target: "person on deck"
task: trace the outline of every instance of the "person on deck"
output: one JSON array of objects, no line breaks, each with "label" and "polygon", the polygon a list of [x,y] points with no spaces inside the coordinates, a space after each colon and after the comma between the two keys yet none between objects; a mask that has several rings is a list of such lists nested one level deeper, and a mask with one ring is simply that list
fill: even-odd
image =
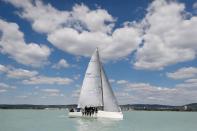
[{"label": "person on deck", "polygon": [[72,108],[71,107],[70,112],[74,112],[74,109]]},{"label": "person on deck", "polygon": [[87,115],[87,106],[85,106],[85,115]]},{"label": "person on deck", "polygon": [[82,115],[83,117],[85,113],[85,112],[84,108],[81,109]]}]

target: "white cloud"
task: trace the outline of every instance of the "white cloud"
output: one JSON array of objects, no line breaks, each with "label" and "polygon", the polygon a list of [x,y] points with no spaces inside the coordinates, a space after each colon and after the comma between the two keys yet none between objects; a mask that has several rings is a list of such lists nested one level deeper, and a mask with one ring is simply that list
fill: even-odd
[{"label": "white cloud", "polygon": [[59,93],[61,91],[57,89],[42,89],[43,92],[54,93]]},{"label": "white cloud", "polygon": [[67,85],[73,82],[73,80],[69,78],[63,77],[55,77],[41,76],[37,76],[33,77],[29,78],[31,79],[23,80],[24,85],[25,84],[31,84],[29,85],[33,84],[31,85],[38,84],[52,84],[63,85]]},{"label": "white cloud", "polygon": [[44,89],[40,90],[42,91],[46,93],[47,93],[48,96],[62,96],[64,94],[60,94],[60,90],[56,89]]},{"label": "white cloud", "polygon": [[[71,13],[73,17],[74,20],[78,20],[84,24],[87,29],[94,32],[100,31],[106,33],[110,33],[112,29],[114,26],[115,19],[109,14],[106,10],[102,9],[91,10],[86,6],[82,4],[83,5],[76,5],[73,7],[73,11]],[[106,24],[107,21],[110,24]]]},{"label": "white cloud", "polygon": [[21,17],[26,19],[30,21],[32,24],[33,29],[38,32],[44,33],[48,33],[55,30],[62,27],[60,26],[65,23],[70,14],[68,13],[70,12],[63,11],[61,12],[52,7],[50,4],[44,5],[43,5],[42,1],[38,0],[34,1],[30,0],[24,0],[19,2],[18,0],[3,0],[10,3],[19,8],[23,10],[22,12],[18,13]]},{"label": "white cloud", "polygon": [[17,96],[17,98],[25,99],[29,97],[26,95],[19,95],[21,96]]},{"label": "white cloud", "polygon": [[8,71],[8,68],[5,66],[0,64],[0,72],[3,72],[4,73]]},{"label": "white cloud", "polygon": [[[98,8],[90,10],[86,5],[76,5],[69,11],[58,10],[49,4],[44,4],[42,1],[38,0],[34,2],[30,1],[26,1],[23,3],[16,0],[5,0],[17,7],[20,8],[19,15],[23,18],[28,20],[32,23],[32,27],[36,32],[46,33],[48,41],[56,47],[68,53],[80,56],[90,56],[95,48],[99,47],[101,53],[101,57],[107,60],[115,60],[123,58],[127,56],[137,49],[134,65],[137,69],[157,70],[162,69],[167,66],[181,62],[192,60],[196,58],[197,46],[197,37],[194,35],[197,34],[197,17],[194,15],[188,15],[185,9],[185,5],[174,1],[154,1],[148,6],[147,13],[141,22],[125,22],[122,27],[114,29],[114,25],[116,21],[115,18],[104,9]],[[139,47],[139,46],[143,38],[143,45]]]},{"label": "white cloud", "polygon": [[[46,84],[52,84],[63,85],[67,85],[73,82],[73,80],[69,78],[65,77],[60,77],[46,76],[40,75],[37,71],[33,70],[29,70],[18,68],[19,69],[12,67],[6,67],[6,70],[4,70],[4,69],[5,66],[0,64],[0,70],[2,66],[3,68],[2,68],[7,77],[9,78],[22,79],[22,83],[25,84],[29,85]],[[1,84],[0,82],[0,86],[1,88]],[[38,86],[37,88],[39,88]]]},{"label": "white cloud", "polygon": [[[10,3],[17,7],[22,9],[23,11],[19,13],[18,13],[21,17],[26,19],[33,23],[32,24],[33,29],[39,32],[44,33],[49,33],[56,30],[61,28],[64,26],[72,27],[78,30],[85,29],[89,29],[87,30],[94,31],[111,32],[112,28],[115,25],[113,24],[115,20],[106,10],[102,9],[91,10],[86,6],[82,4],[81,5],[77,5],[77,4],[73,7],[71,11],[60,11],[56,9],[49,4],[45,4],[40,0],[36,0],[35,2],[28,0],[30,1],[19,2],[16,0],[3,0]],[[107,21],[110,24],[106,24]]]},{"label": "white cloud", "polygon": [[176,87],[181,88],[186,88],[192,90],[196,90],[197,88],[197,76],[187,79],[182,83],[176,85]]},{"label": "white cloud", "polygon": [[157,104],[176,105],[180,105],[187,104],[192,102],[196,102],[197,98],[196,93],[197,93],[197,89],[194,86],[192,87],[188,85],[177,85],[174,87],[169,88],[165,87],[152,85],[148,83],[132,83],[128,82],[127,84],[123,85],[122,84],[122,88],[120,88],[118,92],[115,93],[120,103],[132,103]]},{"label": "white cloud", "polygon": [[197,36],[196,38],[197,30],[197,17],[192,15],[189,19],[187,15],[189,13],[185,11],[185,5],[172,1],[168,2],[163,0],[161,1],[157,1],[153,1],[151,5],[148,8],[148,12],[145,17],[142,21],[143,27],[146,28],[143,38],[144,38],[144,45],[137,50],[136,58],[135,67],[139,69],[150,69],[148,70],[162,69],[167,66],[181,62],[192,60],[196,57],[197,47]]},{"label": "white cloud", "polygon": [[76,89],[78,90],[74,90],[71,95],[72,97],[77,98],[79,97],[80,93],[80,89]]},{"label": "white cloud", "polygon": [[176,79],[182,79],[191,78],[197,76],[197,68],[195,67],[184,67],[182,68],[181,68],[174,72],[170,73],[166,73],[166,74],[169,78]]},{"label": "white cloud", "polygon": [[33,29],[39,32],[46,32],[48,41],[52,43],[56,47],[62,50],[71,54],[82,56],[90,56],[97,46],[101,49],[102,58],[109,60],[114,60],[119,59],[128,55],[132,53],[138,46],[141,41],[140,34],[141,36],[141,31],[136,27],[134,23],[129,25],[128,24],[114,30],[113,29],[115,22],[115,18],[112,17],[106,10],[99,8],[92,10],[83,4],[74,6],[71,11],[61,11],[56,9],[49,4],[44,4],[39,0],[34,3],[30,1],[23,3],[21,3],[15,0],[6,0],[15,6],[22,9],[19,13],[21,17],[31,21]]},{"label": "white cloud", "polygon": [[37,67],[42,65],[46,63],[47,61],[47,59],[50,54],[51,53],[49,48],[48,47],[44,45],[40,45],[35,43],[26,43],[24,40],[24,34],[19,30],[19,26],[15,23],[10,23],[0,19],[0,32],[2,32],[2,34],[0,39],[0,43],[1,49],[0,47],[0,52],[4,54],[8,54],[11,58],[22,64],[29,65]]},{"label": "white cloud", "polygon": [[79,74],[78,74],[73,77],[76,81],[77,80],[79,79],[81,75]]},{"label": "white cloud", "polygon": [[55,46],[60,49],[66,52],[76,55],[86,56],[90,56],[96,48],[97,47],[99,47],[101,53],[100,53],[102,58],[109,60],[114,60],[119,59],[128,55],[137,48],[141,40],[139,36],[140,35],[140,31],[133,27],[129,27],[128,26],[117,29],[110,35],[100,32],[92,32],[84,31],[80,33],[76,30],[71,28],[67,28],[67,27],[57,30],[50,34],[49,34],[47,39]]},{"label": "white cloud", "polygon": [[177,84],[176,87],[179,88],[186,88],[192,90],[190,89],[196,90],[197,84],[197,83],[180,83],[182,84]]},{"label": "white cloud", "polygon": [[127,84],[127,86],[126,90],[128,91],[131,90],[140,90],[144,92],[147,91],[154,91],[152,92],[157,91],[175,91],[176,89],[169,88],[157,86],[150,85],[149,83],[131,83]]},{"label": "white cloud", "polygon": [[9,85],[5,83],[0,82],[0,89],[16,89],[16,87],[11,85]]},{"label": "white cloud", "polygon": [[125,80],[119,80],[118,79],[117,84],[127,84],[129,82]]},{"label": "white cloud", "polygon": [[30,71],[32,70],[28,70],[20,68],[15,68],[11,66],[7,66],[7,67],[3,65],[0,64],[0,72],[4,72],[5,73],[7,77],[11,78],[22,79],[20,78],[25,79],[38,75],[38,72],[34,70]]},{"label": "white cloud", "polygon": [[197,3],[196,1],[193,5],[194,13],[197,14]]},{"label": "white cloud", "polygon": [[197,3],[196,1],[193,5],[193,8],[196,9],[197,9]]},{"label": "white cloud", "polygon": [[0,89],[0,93],[7,92],[7,90],[5,89]]},{"label": "white cloud", "polygon": [[48,98],[46,96],[41,96],[40,98],[44,99]]},{"label": "white cloud", "polygon": [[25,79],[38,75],[38,72],[37,71],[33,71],[22,69],[12,69],[14,70],[10,70],[7,72],[7,76],[11,78],[17,78],[15,79],[25,78]]},{"label": "white cloud", "polygon": [[61,68],[66,68],[70,67],[69,63],[64,59],[61,59],[61,61],[60,59],[58,63],[53,65],[52,68],[60,69]]},{"label": "white cloud", "polygon": [[190,83],[197,83],[197,78],[192,78],[194,79],[189,79],[185,80],[185,82]]},{"label": "white cloud", "polygon": [[117,82],[113,79],[109,79],[109,82],[112,83]]},{"label": "white cloud", "polygon": [[10,86],[4,83],[0,83],[0,88],[8,88]]}]

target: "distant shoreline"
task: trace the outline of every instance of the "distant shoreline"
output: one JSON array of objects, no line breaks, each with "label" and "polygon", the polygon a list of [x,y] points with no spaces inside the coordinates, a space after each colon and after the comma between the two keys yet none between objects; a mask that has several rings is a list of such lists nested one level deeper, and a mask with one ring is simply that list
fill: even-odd
[{"label": "distant shoreline", "polygon": [[[197,103],[193,103],[189,104],[180,106],[162,105],[156,104],[130,104],[120,105],[122,111],[130,111],[134,110],[143,111],[191,111],[196,112],[197,110]],[[76,108],[77,106],[76,104],[64,105],[42,105],[24,104],[0,104],[0,109],[67,109]]]}]

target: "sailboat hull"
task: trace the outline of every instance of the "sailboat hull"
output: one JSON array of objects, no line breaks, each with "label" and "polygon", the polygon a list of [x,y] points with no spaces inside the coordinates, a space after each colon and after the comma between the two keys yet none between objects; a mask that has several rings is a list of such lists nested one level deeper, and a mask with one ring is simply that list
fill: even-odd
[{"label": "sailboat hull", "polygon": [[82,117],[87,118],[85,117],[92,118],[106,118],[115,119],[122,120],[123,119],[123,115],[122,112],[115,112],[101,111],[97,111],[99,112],[91,116],[82,115],[82,112],[69,112],[68,116],[71,118]]}]

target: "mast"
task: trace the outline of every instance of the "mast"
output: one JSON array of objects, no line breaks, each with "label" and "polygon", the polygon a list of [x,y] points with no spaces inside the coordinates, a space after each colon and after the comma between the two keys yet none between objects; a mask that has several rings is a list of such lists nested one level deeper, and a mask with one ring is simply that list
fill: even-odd
[{"label": "mast", "polygon": [[99,65],[100,73],[101,87],[102,100],[103,108],[104,110],[104,103],[103,90],[102,77],[102,68],[100,67],[102,67],[100,59],[98,47],[96,49],[98,57]]}]

